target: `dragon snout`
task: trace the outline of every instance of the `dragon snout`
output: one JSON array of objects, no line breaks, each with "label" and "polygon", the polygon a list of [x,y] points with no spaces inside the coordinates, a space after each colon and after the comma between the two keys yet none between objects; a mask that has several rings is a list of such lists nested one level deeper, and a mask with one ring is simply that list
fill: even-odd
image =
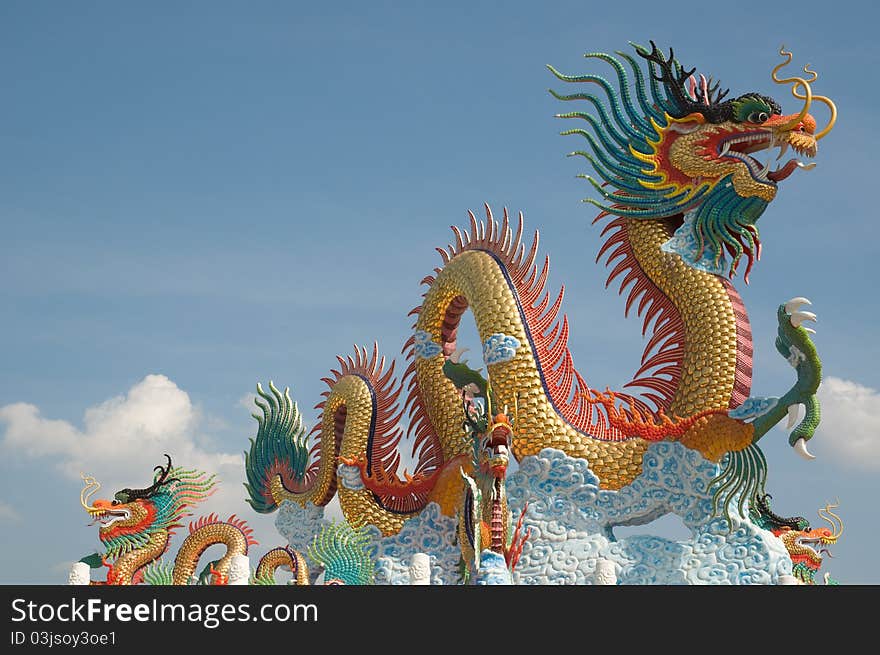
[{"label": "dragon snout", "polygon": [[790,133],[814,135],[816,131],[817,124],[816,119],[809,113],[799,118],[797,114],[779,115],[774,115],[761,125],[764,127],[773,129],[780,135]]},{"label": "dragon snout", "polygon": [[786,143],[797,153],[810,157],[815,157],[817,153],[818,145],[816,138],[815,138],[816,122],[814,118],[808,114],[792,129],[777,135],[777,139],[782,143]]},{"label": "dragon snout", "polygon": [[98,499],[94,503],[87,511],[93,520],[91,524],[99,524],[102,529],[106,529],[118,521],[128,521],[132,516],[132,511],[127,507],[123,507],[113,501],[102,499]]}]

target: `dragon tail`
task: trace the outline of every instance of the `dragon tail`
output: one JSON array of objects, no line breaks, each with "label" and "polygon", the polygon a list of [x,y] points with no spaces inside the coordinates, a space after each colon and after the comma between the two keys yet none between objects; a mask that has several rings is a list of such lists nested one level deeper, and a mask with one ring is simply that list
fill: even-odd
[{"label": "dragon tail", "polygon": [[398,403],[402,387],[394,378],[394,362],[386,368],[386,358],[380,356],[375,343],[371,352],[356,346],[354,356],[336,358],[339,366],[322,380],[329,386],[316,408],[321,410],[321,418],[309,433],[303,428],[301,415],[287,388],[283,394],[270,382],[270,393],[264,393],[259,385],[257,403],[263,415],[253,414],[260,426],[246,458],[248,501],[257,512],[272,513],[285,500],[301,504],[327,505],[338,490],[341,508],[348,520],[356,524],[373,523],[389,533],[396,532],[405,518],[424,507],[434,484],[442,459],[425,439],[415,438],[412,454],[415,463],[412,473],[401,469],[400,443],[404,433],[399,424],[402,413]]},{"label": "dragon tail", "polygon": [[270,513],[276,510],[279,502],[272,491],[272,480],[277,476],[284,488],[300,493],[308,487],[309,473],[307,467],[310,455],[307,436],[297,404],[291,398],[287,387],[282,395],[270,380],[269,387],[271,393],[266,393],[258,382],[255,403],[262,410],[262,414],[251,414],[259,423],[257,435],[250,440],[250,451],[245,453],[245,466],[247,481],[244,485],[248,492],[247,502],[259,513]]}]

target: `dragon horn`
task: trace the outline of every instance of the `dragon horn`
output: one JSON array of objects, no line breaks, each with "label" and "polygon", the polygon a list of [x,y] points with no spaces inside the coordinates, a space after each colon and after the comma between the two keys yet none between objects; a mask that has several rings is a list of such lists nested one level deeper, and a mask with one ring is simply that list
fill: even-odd
[{"label": "dragon horn", "polygon": [[818,510],[819,516],[831,524],[832,530],[832,535],[831,539],[835,541],[840,537],[843,531],[843,524],[842,519],[831,511],[831,508],[835,508],[839,507],[839,501],[837,501],[833,504],[829,503],[825,507]]},{"label": "dragon horn", "polygon": [[166,466],[158,466],[154,467],[154,481],[152,485],[146,488],[140,489],[127,489],[126,491],[130,500],[141,498],[149,498],[156,494],[162,486],[179,480],[179,478],[167,478],[172,469],[172,458],[166,453],[164,455],[167,461]]},{"label": "dragon horn", "polygon": [[96,511],[94,507],[88,504],[89,499],[97,492],[101,485],[94,477],[81,473],[81,477],[84,483],[84,487],[81,491],[81,504],[87,512],[91,512]]},{"label": "dragon horn", "polygon": [[[805,100],[804,105],[800,112],[790,121],[775,128],[780,131],[790,130],[797,126],[806,115],[810,107],[812,100],[812,91],[809,83],[806,79],[799,77],[795,77],[781,78],[777,77],[777,72],[782,68],[790,63],[792,59],[792,53],[785,50],[784,45],[780,47],[779,54],[786,58],[780,63],[772,69],[771,76],[774,81],[779,84],[784,84],[793,83],[791,91],[793,96],[799,99]],[[806,94],[802,96],[797,93],[798,86],[803,86]]]},{"label": "dragon horn", "polygon": [[[829,108],[830,112],[830,116],[828,124],[820,131],[812,136],[818,141],[829,133],[835,124],[837,116],[837,109],[834,103],[828,97],[819,95],[812,95],[812,100],[821,102]],[[818,79],[818,73],[809,69],[809,64],[804,66],[804,72],[811,75],[811,79],[806,81],[811,83]],[[796,98],[804,100],[807,96],[799,94],[797,90],[800,85],[796,84],[791,91]]]},{"label": "dragon horn", "polygon": [[809,68],[810,64],[805,64],[802,71],[812,76],[807,82],[811,84],[818,79],[818,72],[814,71]]}]

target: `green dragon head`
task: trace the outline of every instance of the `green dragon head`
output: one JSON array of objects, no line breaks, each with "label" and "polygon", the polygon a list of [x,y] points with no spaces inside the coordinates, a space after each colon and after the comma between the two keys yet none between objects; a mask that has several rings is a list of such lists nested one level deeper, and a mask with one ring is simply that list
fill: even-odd
[{"label": "green dragon head", "polygon": [[[564,82],[587,82],[599,85],[608,97],[608,105],[592,94],[553,95],[562,100],[586,100],[593,105],[597,113],[569,112],[558,117],[584,119],[593,130],[574,129],[562,133],[582,135],[589,143],[592,151],[571,153],[588,158],[601,181],[585,176],[601,194],[605,202],[588,199],[609,214],[639,219],[675,219],[685,228],[667,246],[695,268],[733,275],[744,254],[747,259],[745,278],[761,251],[756,222],[776,193],[778,184],[798,168],[813,168],[793,157],[775,168],[771,159],[762,164],[755,153],[779,147],[778,162],[789,149],[800,156],[813,157],[817,151],[817,142],[833,128],[837,112],[832,100],[812,93],[811,84],[819,77],[805,65],[805,77],[780,78],[777,73],[792,60],[792,53],[779,49],[785,60],[772,70],[772,79],[778,84],[791,84],[791,93],[804,104],[797,113],[784,115],[780,105],[769,97],[753,91],[727,100],[717,81],[684,69],[671,52],[667,58],[652,41],[650,50],[635,44],[636,53],[647,62],[649,87],[636,60],[624,52],[616,53],[629,64],[634,76],[634,90],[623,64],[605,53],[586,53],[615,67],[619,89],[614,89],[604,78],[594,75],[568,76],[548,68]],[[815,100],[827,105],[832,115],[827,125],[818,132],[816,120],[808,111]],[[725,252],[732,258],[727,269]]]}]

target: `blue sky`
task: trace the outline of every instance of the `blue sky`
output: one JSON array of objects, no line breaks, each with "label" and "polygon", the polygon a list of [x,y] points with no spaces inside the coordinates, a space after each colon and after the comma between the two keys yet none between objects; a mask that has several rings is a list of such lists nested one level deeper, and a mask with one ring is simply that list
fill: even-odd
[{"label": "blue sky", "polygon": [[876,271],[878,252],[874,209],[878,48],[874,33],[878,11],[859,4],[767,4],[752,12],[747,5],[701,3],[693,19],[651,3],[460,3],[298,3],[294,2],[60,3],[7,1],[0,5],[0,228],[0,362],[0,525],[8,535],[0,549],[0,583],[65,581],[65,563],[93,550],[97,538],[78,502],[82,466],[111,487],[140,485],[168,447],[177,457],[217,467],[226,483],[212,510],[242,513],[258,530],[258,554],[280,540],[269,517],[244,509],[240,455],[256,428],[246,401],[258,381],[290,386],[309,422],[334,356],[377,339],[382,353],[395,358],[411,329],[407,312],[421,300],[420,280],[441,262],[434,251],[484,203],[525,213],[527,229],[541,229],[541,252],[551,254],[551,287],[565,284],[574,360],[590,385],[618,387],[632,376],[643,346],[636,320],[624,320],[620,298],[602,288],[606,272],[592,262],[600,243],[591,208],[580,202],[591,190],[575,176],[586,164],[563,156],[580,145],[552,115],[562,109],[546,90],[559,87],[544,65],[566,72],[608,72],[582,53],[628,49],[629,40],[674,47],[682,62],[721,79],[734,96],[749,90],[774,95],[788,112],[798,105],[769,75],[782,43],[821,74],[813,90],[833,98],[840,112],[837,128],[820,144],[817,169],[788,178],[759,223],[765,251],[747,286],[737,283],[752,319],[756,348],[755,395],[780,395],[792,384],[792,370],[773,350],[776,305],[798,294],[809,297],[819,318],[815,340],[824,364],[824,423],[810,446],[818,460],[797,460],[780,428],[764,437],[775,510],[817,520],[815,509],[839,496],[846,530],[827,569],[844,583],[880,583],[873,561],[880,470]]}]

